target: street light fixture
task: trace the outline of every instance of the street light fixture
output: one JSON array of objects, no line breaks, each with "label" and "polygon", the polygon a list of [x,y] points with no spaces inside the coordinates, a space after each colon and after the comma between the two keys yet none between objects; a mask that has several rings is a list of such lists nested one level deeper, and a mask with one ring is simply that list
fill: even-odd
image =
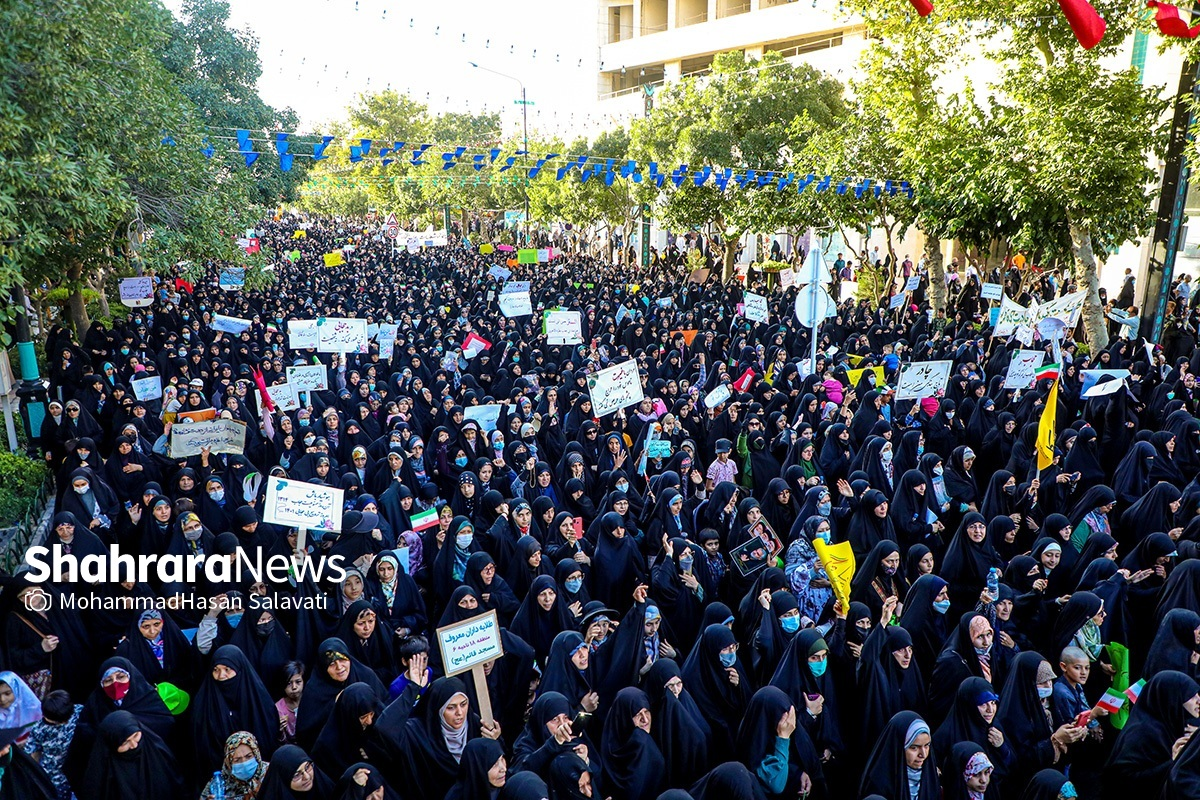
[{"label": "street light fixture", "polygon": [[530,219],[530,214],[528,192],[528,172],[527,168],[528,146],[527,112],[528,104],[525,85],[519,78],[481,65],[470,60],[470,66],[516,82],[521,88],[521,106],[523,122],[523,144],[522,165],[525,170],[525,178],[523,182],[524,216],[526,243],[528,243],[528,227]]}]

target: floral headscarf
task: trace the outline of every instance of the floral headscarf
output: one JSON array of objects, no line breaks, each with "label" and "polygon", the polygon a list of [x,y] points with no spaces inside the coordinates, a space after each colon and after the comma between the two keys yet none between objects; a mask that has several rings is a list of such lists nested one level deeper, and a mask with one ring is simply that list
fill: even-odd
[{"label": "floral headscarf", "polygon": [[[221,772],[226,798],[256,797],[268,766],[262,757],[256,737],[251,733],[244,731],[237,731],[229,736],[226,742]],[[246,782],[235,777],[232,771],[232,758],[235,751],[242,744],[250,748],[258,766],[253,776]]]}]

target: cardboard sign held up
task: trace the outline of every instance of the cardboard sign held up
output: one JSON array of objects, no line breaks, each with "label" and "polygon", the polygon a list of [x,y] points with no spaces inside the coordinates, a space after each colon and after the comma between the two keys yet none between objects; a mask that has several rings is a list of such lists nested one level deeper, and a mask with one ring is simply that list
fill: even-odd
[{"label": "cardboard sign held up", "polygon": [[482,721],[490,725],[494,719],[484,669],[486,663],[502,657],[504,652],[500,626],[494,610],[454,624],[441,627],[435,631],[447,678],[468,671],[472,671],[480,706],[479,712]]}]

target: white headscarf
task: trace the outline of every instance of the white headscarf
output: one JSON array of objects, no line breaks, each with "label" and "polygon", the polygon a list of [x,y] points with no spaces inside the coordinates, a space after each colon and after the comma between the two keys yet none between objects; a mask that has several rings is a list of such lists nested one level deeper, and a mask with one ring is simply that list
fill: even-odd
[{"label": "white headscarf", "polygon": [[468,740],[469,728],[468,720],[464,720],[464,724],[456,730],[447,724],[443,715],[447,707],[461,697],[466,698],[465,694],[461,692],[455,692],[439,710],[439,720],[443,736],[447,749],[456,761],[461,761],[462,753]]},{"label": "white headscarf", "polygon": [[0,676],[0,681],[8,685],[14,694],[14,702],[7,708],[0,708],[0,728],[24,728],[42,720],[41,702],[21,677],[10,671],[1,671]]}]

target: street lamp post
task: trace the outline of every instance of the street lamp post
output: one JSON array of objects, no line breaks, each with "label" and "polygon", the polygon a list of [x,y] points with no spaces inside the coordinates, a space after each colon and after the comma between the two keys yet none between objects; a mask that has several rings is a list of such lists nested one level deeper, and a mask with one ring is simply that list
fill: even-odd
[{"label": "street lamp post", "polygon": [[530,214],[527,184],[528,178],[527,162],[528,152],[528,137],[527,114],[528,103],[524,83],[517,77],[482,66],[475,62],[467,62],[473,67],[516,82],[521,88],[521,106],[523,122],[523,144],[522,165],[525,170],[525,178],[523,183],[524,217],[526,244],[528,244],[528,229]]}]

